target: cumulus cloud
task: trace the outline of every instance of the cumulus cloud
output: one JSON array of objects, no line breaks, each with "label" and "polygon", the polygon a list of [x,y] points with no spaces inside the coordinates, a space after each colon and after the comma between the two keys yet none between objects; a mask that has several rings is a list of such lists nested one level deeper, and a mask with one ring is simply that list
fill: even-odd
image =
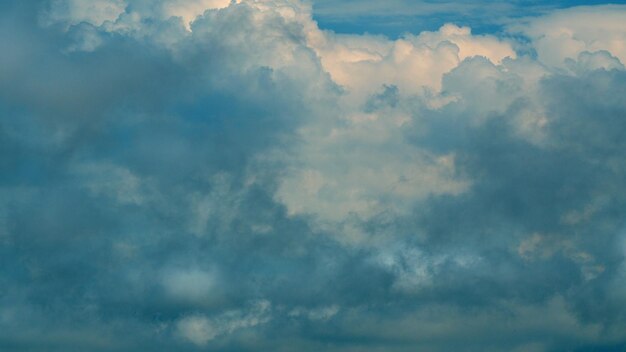
[{"label": "cumulus cloud", "polygon": [[547,65],[561,67],[566,59],[576,59],[578,55],[586,51],[593,52],[604,50],[609,52],[623,63],[626,59],[626,49],[623,44],[626,37],[626,25],[623,20],[626,13],[626,6],[620,5],[605,5],[607,6],[579,7],[559,11],[549,15],[536,18],[529,18],[525,23],[512,26],[512,29],[520,31],[529,37],[533,42],[533,48],[537,51],[538,59]]},{"label": "cumulus cloud", "polygon": [[623,211],[626,201],[624,150],[626,78],[624,48],[623,6],[579,7],[521,19],[505,19],[507,32],[476,34],[467,26],[441,22],[439,29],[390,38],[380,35],[339,34],[318,26],[310,4],[294,0],[191,1],[43,0],[0,5],[0,30],[0,41],[11,50],[0,50],[0,168],[0,323],[0,349],[14,351],[79,349],[93,351],[177,350],[377,351],[450,350],[492,351],[618,350],[626,344],[624,237]]}]

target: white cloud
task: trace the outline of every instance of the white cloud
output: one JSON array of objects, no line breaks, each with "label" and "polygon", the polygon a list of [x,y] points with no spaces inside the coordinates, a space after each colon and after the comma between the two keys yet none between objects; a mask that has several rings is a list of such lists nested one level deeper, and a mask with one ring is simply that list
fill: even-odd
[{"label": "white cloud", "polygon": [[317,308],[311,309],[307,309],[302,307],[298,307],[291,310],[288,314],[289,317],[301,317],[303,316],[311,320],[316,321],[326,321],[332,318],[338,314],[341,309],[339,305],[332,305],[330,306],[325,306]]},{"label": "white cloud", "polygon": [[84,22],[97,26],[101,26],[107,21],[112,22],[118,19],[125,11],[127,4],[125,0],[93,0],[89,1],[79,0],[52,0],[46,21],[47,23],[62,22],[71,25],[75,25]]},{"label": "white cloud", "polygon": [[537,52],[538,58],[542,63],[554,67],[562,67],[566,59],[577,59],[580,54],[587,51],[592,52],[604,50],[609,52],[623,63],[626,62],[626,22],[626,5],[605,5],[607,6],[578,7],[554,12],[545,16],[527,19],[525,23],[512,26],[511,30],[522,32],[531,38],[533,47]]},{"label": "white cloud", "polygon": [[189,341],[197,345],[204,345],[208,342],[213,339],[219,334],[216,328],[210,320],[205,317],[199,316],[191,316],[179,320],[177,324],[177,329],[180,335]]},{"label": "white cloud", "polygon": [[[3,62],[0,115],[0,166],[9,171],[0,175],[0,246],[10,268],[0,281],[8,290],[1,301],[12,307],[23,301],[41,313],[40,329],[53,324],[64,331],[91,319],[99,336],[118,336],[121,349],[177,348],[166,333],[202,347],[217,339],[223,349],[244,349],[257,342],[266,349],[306,339],[303,350],[317,350],[329,340],[348,339],[335,347],[351,349],[354,336],[371,336],[371,341],[402,341],[396,348],[450,350],[450,335],[461,344],[481,332],[486,336],[469,349],[512,350],[516,347],[541,350],[565,340],[582,344],[595,338],[578,337],[585,321],[619,322],[612,327],[622,338],[624,320],[615,307],[624,306],[624,281],[623,250],[611,248],[616,224],[622,223],[624,165],[622,156],[624,72],[605,70],[622,69],[619,28],[607,27],[592,37],[565,36],[563,49],[549,43],[557,26],[546,17],[545,36],[538,28],[530,47],[538,43],[539,57],[514,52],[516,38],[474,35],[469,29],[452,25],[395,40],[372,35],[338,35],[318,28],[307,6],[295,0],[220,2],[128,1],[128,7],[120,2],[68,2],[47,14],[60,25],[46,28],[53,33],[34,39],[43,30],[22,30],[21,41]],[[277,311],[313,330],[285,327],[284,321],[262,327]],[[266,296],[283,305],[273,310],[267,301],[248,307],[237,302]],[[31,341],[12,324],[0,338]],[[100,333],[100,326],[112,326],[110,335]],[[566,302],[548,300],[563,293]],[[493,343],[493,326],[502,338]],[[527,343],[540,332],[545,339]],[[360,330],[370,318],[372,329]],[[536,318],[547,311],[551,319]],[[59,312],[68,312],[62,323]]]},{"label": "white cloud", "polygon": [[609,70],[624,70],[625,68],[623,64],[615,57],[605,50],[602,50],[594,52],[584,51],[579,54],[576,60],[568,58],[565,61],[566,66],[573,72],[577,74],[583,74],[587,72],[600,69]]},{"label": "white cloud", "polygon": [[316,50],[324,67],[335,81],[346,88],[352,94],[362,99],[373,93],[384,84],[398,86],[403,94],[409,95],[422,93],[424,88],[440,90],[442,76],[457,66],[464,59],[475,56],[483,56],[497,64],[507,57],[517,57],[511,45],[492,36],[473,36],[469,28],[446,24],[435,32],[423,32],[418,35],[408,35],[393,42],[383,37],[344,35],[336,35],[329,33],[321,33],[309,34],[309,44]]},{"label": "white cloud", "polygon": [[203,193],[197,192],[187,195],[187,201],[190,208],[188,226],[189,231],[198,236],[202,236],[206,234],[207,230],[210,226],[217,229],[221,232],[227,232],[233,221],[237,213],[237,209],[239,205],[241,196],[233,187],[231,177],[226,174],[219,174],[211,177],[210,182],[211,187],[210,191]]},{"label": "white cloud", "polygon": [[[421,127],[422,118],[415,108],[438,109],[448,107],[475,127],[494,115],[508,115],[520,136],[537,144],[543,143],[545,127],[549,122],[538,87],[542,78],[552,73],[550,65],[566,67],[575,74],[597,68],[623,68],[619,60],[624,58],[626,27],[620,19],[625,7],[617,6],[571,9],[530,20],[515,28],[531,37],[539,55],[539,62],[526,57],[518,58],[511,42],[488,35],[474,35],[469,28],[446,24],[438,30],[391,40],[381,36],[339,35],[320,29],[312,18],[310,6],[295,0],[253,1],[200,0],[188,2],[170,0],[153,4],[138,2],[133,4],[138,17],[133,20],[132,13],[124,13],[126,3],[112,0],[93,3],[58,0],[50,15],[52,20],[76,23],[86,20],[104,31],[114,31],[159,43],[163,37],[158,30],[143,23],[141,19],[164,21],[172,16],[184,18],[181,27],[193,28],[193,33],[168,32],[167,46],[182,65],[199,53],[191,49],[206,41],[219,41],[234,68],[243,72],[256,68],[269,67],[273,77],[286,77],[299,87],[312,117],[302,122],[298,134],[300,141],[289,154],[274,152],[287,166],[274,198],[286,205],[289,214],[310,216],[317,228],[325,231],[352,233],[345,236],[355,240],[362,236],[356,224],[382,215],[394,217],[408,214],[416,203],[434,195],[458,195],[468,190],[473,183],[457,173],[455,153],[436,154],[413,144],[407,137],[407,132]],[[213,217],[220,217],[225,225],[236,202],[227,186],[221,185],[210,194],[195,193],[188,196],[193,211],[189,223],[190,232],[202,234]],[[383,91],[385,87],[394,87],[395,100],[367,110],[368,102]],[[82,50],[95,50],[100,39],[90,34]],[[510,113],[510,106],[524,100],[521,108]],[[128,176],[124,188],[132,187]],[[342,88],[340,95],[331,82]]]},{"label": "white cloud", "polygon": [[62,22],[72,26],[83,22],[91,24],[97,27],[103,25],[107,22],[117,22],[125,13],[127,8],[131,8],[143,18],[166,20],[172,17],[178,17],[182,19],[185,27],[189,29],[192,22],[199,16],[203,15],[208,10],[225,8],[231,4],[231,0],[165,0],[161,1],[127,0],[53,0],[50,5],[46,20],[50,22]]},{"label": "white cloud", "polygon": [[186,28],[189,29],[191,24],[197,17],[202,15],[207,10],[224,8],[230,5],[231,0],[170,0],[162,2],[163,13],[165,17],[181,17]]},{"label": "white cloud", "polygon": [[209,317],[202,315],[193,315],[182,318],[176,322],[176,331],[181,337],[190,342],[199,346],[203,346],[220,336],[234,333],[242,329],[251,328],[264,324],[270,321],[271,305],[268,301],[257,301],[248,310],[234,310],[226,312],[214,317]]},{"label": "white cloud", "polygon": [[[409,210],[412,203],[433,194],[458,194],[467,188],[467,183],[462,180],[456,180],[454,174],[454,156],[434,157],[402,143],[389,142],[390,145],[378,145],[370,139],[376,138],[376,124],[373,125],[368,135],[358,136],[360,126],[354,127],[354,130],[336,131],[337,135],[318,140],[309,140],[309,149],[301,152],[306,154],[302,168],[296,168],[288,174],[278,191],[277,197],[287,205],[290,214],[314,214],[323,222],[340,222],[354,215],[364,220],[384,212],[403,214]],[[377,150],[377,146],[381,146],[382,150]]]},{"label": "white cloud", "polygon": [[[446,25],[437,32],[427,32],[394,41],[381,37],[343,36],[320,32],[308,36],[309,43],[319,55],[321,63],[335,81],[347,90],[339,102],[341,109],[336,114],[307,124],[299,131],[304,142],[297,151],[296,162],[288,172],[277,193],[277,198],[287,205],[290,215],[309,214],[314,216],[323,229],[350,219],[365,220],[384,213],[393,216],[406,214],[414,203],[431,195],[463,193],[471,183],[455,175],[455,154],[434,155],[414,146],[405,139],[405,131],[415,127],[416,120],[410,111],[401,106],[389,106],[370,112],[363,111],[363,105],[386,86],[397,87],[395,99],[403,100],[410,96],[439,95],[443,77],[465,59],[475,56],[483,57],[494,65],[501,63],[506,58],[514,58],[515,54],[510,45],[488,36],[473,36],[468,28]],[[349,226],[341,231],[352,232],[352,240],[359,238],[359,232]]]},{"label": "white cloud", "polygon": [[210,303],[214,300],[219,291],[216,272],[211,271],[207,271],[196,269],[189,269],[187,270],[169,270],[164,273],[162,277],[162,284],[167,294],[174,299],[200,305]]},{"label": "white cloud", "polygon": [[80,164],[74,167],[74,173],[82,178],[83,182],[82,186],[88,189],[93,195],[107,197],[121,204],[129,204],[140,205],[146,200],[145,187],[146,182],[126,168],[109,163],[103,162],[99,163],[93,162]]},{"label": "white cloud", "polygon": [[579,265],[582,277],[587,281],[595,279],[605,271],[605,266],[598,263],[596,258],[582,249],[577,247],[574,240],[569,238],[565,239],[559,236],[536,233],[526,237],[517,248],[517,252],[520,257],[529,262],[540,260],[547,260],[558,254],[560,254]]},{"label": "white cloud", "polygon": [[374,263],[394,275],[393,289],[399,292],[410,294],[417,293],[424,289],[435,286],[435,281],[444,271],[443,266],[447,265],[466,270],[475,268],[484,261],[480,256],[470,253],[448,253],[444,255],[436,255],[428,254],[417,248],[398,248],[392,249],[386,248],[378,252],[373,259]]}]

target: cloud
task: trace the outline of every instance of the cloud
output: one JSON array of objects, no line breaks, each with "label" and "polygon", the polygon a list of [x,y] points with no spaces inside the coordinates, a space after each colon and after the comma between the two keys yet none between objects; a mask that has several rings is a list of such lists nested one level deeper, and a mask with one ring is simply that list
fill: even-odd
[{"label": "cloud", "polygon": [[227,312],[213,319],[211,319],[201,316],[189,316],[181,319],[177,322],[176,327],[178,332],[182,337],[195,344],[201,346],[205,345],[210,341],[222,334],[229,334],[241,329],[250,328],[262,324],[267,323],[269,319],[267,312],[271,307],[270,303],[266,301],[262,301],[257,303],[251,308],[250,312],[243,312],[238,310]]},{"label": "cloud", "polygon": [[122,0],[99,0],[88,2],[77,0],[56,0],[49,3],[49,11],[46,14],[46,22],[54,23],[55,22],[63,22],[69,25],[76,25],[85,22],[97,26],[103,25],[106,22],[111,22],[117,20],[119,16],[123,14],[127,5],[126,1]]},{"label": "cloud", "polygon": [[215,294],[217,285],[216,281],[215,274],[195,269],[191,270],[173,270],[168,272],[163,275],[162,283],[168,295],[184,300],[198,303],[210,300],[211,295]]},{"label": "cloud", "polygon": [[557,67],[562,66],[566,59],[576,59],[578,55],[586,51],[593,52],[604,50],[609,52],[623,63],[626,59],[626,50],[623,45],[626,34],[626,26],[622,20],[626,12],[626,6],[620,5],[605,5],[607,6],[579,7],[559,11],[543,17],[526,19],[525,23],[512,26],[513,30],[520,31],[531,38],[533,47],[537,51],[538,59],[545,64]]},{"label": "cloud", "polygon": [[438,29],[391,38],[380,35],[340,34],[318,27],[310,5],[293,0],[221,2],[213,1],[43,1],[0,4],[0,30],[0,41],[11,49],[0,51],[0,168],[0,314],[0,349],[9,351],[81,349],[91,351],[174,350],[379,351],[449,350],[492,351],[619,350],[625,345],[623,212],[626,201],[624,149],[626,79],[620,6],[580,7],[527,18],[501,18],[510,32],[476,34],[463,25],[440,23]]},{"label": "cloud", "polygon": [[391,37],[398,38],[408,33],[418,33],[424,31],[431,31],[440,27],[442,23],[454,23],[458,25],[471,27],[480,33],[500,31],[509,24],[516,21],[522,17],[538,17],[555,10],[583,4],[590,5],[608,3],[601,0],[587,0],[583,1],[567,0],[546,1],[542,0],[513,0],[505,2],[490,0],[469,0],[461,2],[451,1],[395,0],[390,0],[383,3],[373,0],[313,0],[314,16],[321,26],[342,33],[362,33],[383,34]]}]

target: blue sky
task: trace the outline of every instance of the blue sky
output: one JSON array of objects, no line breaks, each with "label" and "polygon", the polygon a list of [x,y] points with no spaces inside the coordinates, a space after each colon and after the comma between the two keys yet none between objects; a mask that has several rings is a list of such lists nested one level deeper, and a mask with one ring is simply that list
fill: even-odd
[{"label": "blue sky", "polygon": [[263,0],[37,0],[0,2],[0,352],[45,351],[129,352],[134,351],[266,351],[393,352],[426,351],[612,352],[626,350],[626,67],[626,5],[583,2],[410,2]]},{"label": "blue sky", "polygon": [[337,32],[350,33],[363,33],[382,34],[392,37],[397,37],[407,32],[414,33],[426,30],[436,30],[444,23],[450,22],[472,27],[475,33],[486,33],[500,31],[502,27],[512,20],[522,17],[535,16],[558,9],[580,6],[599,5],[610,3],[618,4],[619,2],[572,0],[546,1],[536,0],[496,1],[475,0],[459,2],[455,1],[426,1],[404,0],[384,1],[358,0],[339,1],[331,0],[313,0],[314,16],[322,28],[327,28]]}]

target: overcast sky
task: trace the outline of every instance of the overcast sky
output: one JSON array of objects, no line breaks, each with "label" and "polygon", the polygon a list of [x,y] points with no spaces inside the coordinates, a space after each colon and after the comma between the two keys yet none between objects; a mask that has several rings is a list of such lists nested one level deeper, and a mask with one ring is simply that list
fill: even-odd
[{"label": "overcast sky", "polygon": [[154,351],[386,351],[503,351],[536,352],[626,351],[626,5],[591,2],[493,1],[424,2],[415,1],[185,0],[34,0],[0,2],[0,351],[90,351],[115,352]]}]

